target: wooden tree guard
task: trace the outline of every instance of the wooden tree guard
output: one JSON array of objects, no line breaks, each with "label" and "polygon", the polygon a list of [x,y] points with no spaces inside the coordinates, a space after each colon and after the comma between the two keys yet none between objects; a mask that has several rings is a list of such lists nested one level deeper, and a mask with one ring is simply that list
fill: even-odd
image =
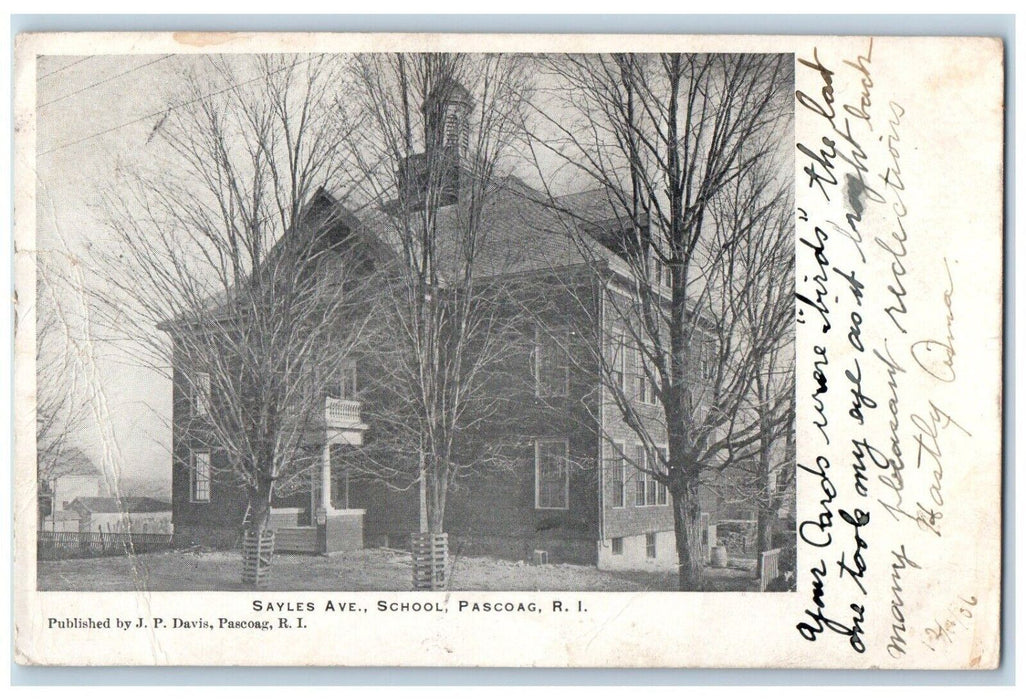
[{"label": "wooden tree guard", "polygon": [[779,548],[765,551],[761,553],[760,580],[760,591],[766,591],[769,584],[779,575],[779,562],[781,550]]},{"label": "wooden tree guard", "polygon": [[448,553],[448,541],[446,533],[413,533],[411,537],[411,547],[413,567],[413,589],[418,590],[443,590],[447,587],[449,570]]},{"label": "wooden tree guard", "polygon": [[267,587],[269,577],[274,546],[274,540],[275,534],[273,530],[266,529],[258,532],[248,529],[244,534],[243,543],[243,565],[242,580],[243,584],[259,588]]}]

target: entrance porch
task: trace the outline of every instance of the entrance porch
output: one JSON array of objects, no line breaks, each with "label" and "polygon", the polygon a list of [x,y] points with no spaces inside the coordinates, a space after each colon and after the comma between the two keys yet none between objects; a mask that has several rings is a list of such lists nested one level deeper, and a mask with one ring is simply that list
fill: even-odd
[{"label": "entrance porch", "polygon": [[276,550],[282,552],[315,553],[323,554],[363,549],[363,524],[364,510],[349,508],[349,476],[346,463],[346,448],[363,444],[363,433],[369,427],[360,420],[360,402],[328,397],[325,406],[325,431],[319,468],[311,471],[308,507],[279,508],[271,509],[271,527],[276,530]]}]

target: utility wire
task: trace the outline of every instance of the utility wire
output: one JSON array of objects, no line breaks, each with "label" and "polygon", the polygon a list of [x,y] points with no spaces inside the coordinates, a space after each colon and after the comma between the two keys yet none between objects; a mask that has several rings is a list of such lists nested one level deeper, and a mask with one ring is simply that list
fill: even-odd
[{"label": "utility wire", "polygon": [[226,87],[146,115],[108,128],[66,143],[58,145],[38,153],[37,157],[46,155],[104,135],[128,126],[160,116],[168,114],[173,111],[208,98],[222,94],[231,90],[267,77],[287,69],[309,62],[323,54],[318,54],[302,61],[284,66],[269,73],[258,75],[248,80],[228,85]]},{"label": "utility wire", "polygon": [[144,64],[136,66],[130,69],[98,81],[46,102],[38,105],[38,109],[51,105],[80,93],[141,69],[172,57],[172,54],[167,54]]},{"label": "utility wire", "polygon": [[93,58],[93,56],[86,56],[82,58],[65,65],[37,78],[37,81],[47,78],[57,73],[59,73],[74,66]]}]

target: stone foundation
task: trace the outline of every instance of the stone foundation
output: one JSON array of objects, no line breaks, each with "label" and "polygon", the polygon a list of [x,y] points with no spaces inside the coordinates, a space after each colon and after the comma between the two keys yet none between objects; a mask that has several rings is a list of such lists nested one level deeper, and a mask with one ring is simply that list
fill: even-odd
[{"label": "stone foundation", "polygon": [[621,546],[619,553],[614,553],[614,543],[612,538],[598,543],[598,568],[605,570],[675,570],[678,564],[675,535],[672,530],[655,532],[655,557],[649,556],[646,534],[624,536],[620,538]]}]

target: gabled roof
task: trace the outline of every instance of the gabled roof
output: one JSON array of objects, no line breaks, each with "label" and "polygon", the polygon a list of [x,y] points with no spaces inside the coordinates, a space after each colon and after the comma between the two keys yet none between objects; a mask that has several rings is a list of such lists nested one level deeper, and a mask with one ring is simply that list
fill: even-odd
[{"label": "gabled roof", "polygon": [[[323,187],[319,187],[303,207],[302,220],[314,223],[300,231],[286,231],[265,254],[261,268],[266,270],[269,265],[294,252],[288,247],[297,240],[297,236],[309,235],[310,230],[318,230],[321,236],[328,237],[335,229],[344,229],[365,244],[365,250],[370,257],[375,258],[391,254],[388,248],[372,237],[353,212],[344,206],[340,200]],[[202,302],[203,313],[209,313],[212,317],[229,316],[231,311],[229,302],[236,293],[237,285],[227,289],[220,289]],[[169,331],[177,324],[189,325],[198,309],[158,324],[160,330]]]},{"label": "gabled roof", "polygon": [[[606,219],[608,211],[572,211],[561,203],[561,198],[552,199],[513,176],[495,179],[486,195],[487,199],[482,207],[473,261],[475,276],[484,277],[557,268],[583,264],[605,254],[596,246],[594,250],[585,251],[581,248],[582,240],[574,234],[584,223]],[[436,237],[438,272],[443,278],[452,276],[461,264],[462,242],[459,237],[466,228],[459,219],[467,212],[457,203],[438,208],[436,215]],[[402,251],[399,227],[400,219],[394,213],[378,211],[367,217],[362,228],[369,238],[384,245],[396,256]],[[568,200],[567,204],[574,207],[588,203]]]},{"label": "gabled roof", "polygon": [[618,211],[620,207],[607,188],[601,187],[554,197],[554,206],[564,211],[578,221],[583,228],[591,229],[604,225],[610,225],[621,219],[626,220],[626,212]]},{"label": "gabled roof", "polygon": [[[512,176],[494,179],[482,209],[473,261],[475,275],[481,278],[574,266],[609,258],[615,255],[596,233],[615,226],[617,219],[611,199],[603,188],[553,198]],[[320,187],[305,207],[307,217],[324,231],[341,225],[373,260],[384,263],[400,255],[402,250],[398,218],[384,209],[368,209],[355,213],[344,205],[342,197]],[[454,277],[462,264],[461,218],[466,211],[457,203],[438,208],[436,219],[436,239],[438,272],[442,279]],[[208,308],[212,314],[225,313],[230,290],[211,297]],[[290,238],[300,232],[289,232],[281,237],[265,258],[269,260],[284,254]],[[586,238],[575,234],[580,231],[589,232]],[[164,323],[161,328],[168,331],[172,323]]]},{"label": "gabled roof", "polygon": [[68,504],[67,508],[90,513],[142,513],[171,511],[171,504],[148,497],[124,497],[120,498],[106,497],[80,497]]}]

